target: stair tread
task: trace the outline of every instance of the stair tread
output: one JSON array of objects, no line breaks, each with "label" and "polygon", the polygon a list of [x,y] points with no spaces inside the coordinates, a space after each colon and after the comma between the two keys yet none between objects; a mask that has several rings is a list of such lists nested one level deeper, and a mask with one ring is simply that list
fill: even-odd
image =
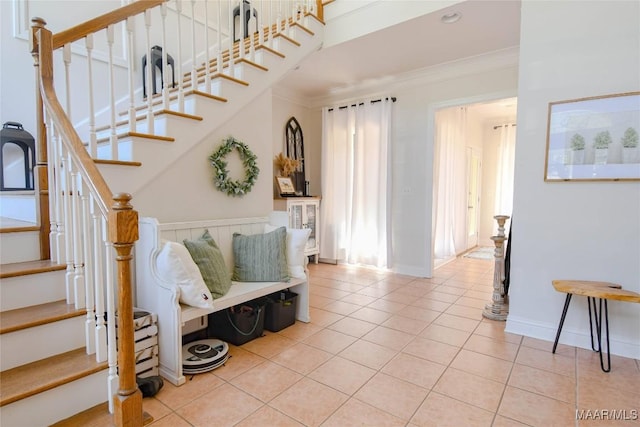
[{"label": "stair tread", "polygon": [[6,278],[19,276],[23,275],[34,274],[45,272],[64,270],[67,266],[47,260],[36,260],[34,261],[29,261],[5,264],[0,264],[0,278]]},{"label": "stair tread", "polygon": [[95,355],[87,355],[84,348],[80,348],[5,371],[0,372],[0,407],[48,390],[100,371],[109,367],[107,362],[96,362]]},{"label": "stair tread", "polygon": [[0,313],[0,334],[12,332],[57,321],[80,316],[86,315],[86,309],[76,309],[74,304],[66,304],[66,300],[62,300],[18,309],[9,310]]}]

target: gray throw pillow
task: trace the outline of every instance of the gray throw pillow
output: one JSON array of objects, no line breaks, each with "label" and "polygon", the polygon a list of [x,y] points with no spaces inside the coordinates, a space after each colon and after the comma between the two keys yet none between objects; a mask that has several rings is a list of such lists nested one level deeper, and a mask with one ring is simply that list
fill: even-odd
[{"label": "gray throw pillow", "polygon": [[223,296],[229,291],[231,285],[231,278],[224,261],[224,259],[221,251],[212,237],[206,229],[204,233],[200,238],[193,240],[185,239],[183,242],[200,271],[204,281],[211,293],[214,300]]},{"label": "gray throw pillow", "polygon": [[262,282],[285,281],[289,280],[286,252],[286,227],[281,227],[266,234],[244,235],[234,232],[232,242],[234,261],[233,280],[245,282]]}]

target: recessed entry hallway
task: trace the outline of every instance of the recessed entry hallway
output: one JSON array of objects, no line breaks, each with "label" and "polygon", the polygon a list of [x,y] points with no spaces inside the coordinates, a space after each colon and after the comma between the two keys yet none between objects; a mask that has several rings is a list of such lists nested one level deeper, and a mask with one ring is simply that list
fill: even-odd
[{"label": "recessed entry hallway", "polygon": [[[312,323],[298,323],[277,333],[269,333],[240,347],[230,346],[232,356],[225,366],[208,373],[193,376],[180,388],[165,381],[164,387],[154,398],[144,398],[144,408],[154,419],[152,426],[435,426],[625,426],[640,425],[637,414],[640,400],[640,360],[612,356],[612,373],[601,372],[597,353],[560,344],[557,354],[551,354],[552,343],[505,333],[503,323],[482,318],[482,307],[491,299],[493,260],[459,258],[435,271],[434,279],[422,279],[354,267],[310,264]],[[110,421],[103,407],[64,422],[59,425],[108,426]],[[627,421],[603,421],[600,410],[620,410]],[[587,419],[577,422],[577,411]]]}]

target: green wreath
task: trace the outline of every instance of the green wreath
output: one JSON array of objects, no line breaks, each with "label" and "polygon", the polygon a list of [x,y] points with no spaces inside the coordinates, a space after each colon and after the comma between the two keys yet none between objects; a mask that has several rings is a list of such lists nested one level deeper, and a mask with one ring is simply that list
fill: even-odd
[{"label": "green wreath", "polygon": [[[228,137],[223,143],[209,158],[215,172],[214,177],[215,186],[221,191],[231,196],[242,196],[250,191],[257,179],[259,174],[259,169],[256,163],[257,157],[251,151],[248,146],[232,137]],[[223,159],[235,148],[238,152],[245,169],[245,179],[242,181],[230,179],[227,167],[227,162]]]}]

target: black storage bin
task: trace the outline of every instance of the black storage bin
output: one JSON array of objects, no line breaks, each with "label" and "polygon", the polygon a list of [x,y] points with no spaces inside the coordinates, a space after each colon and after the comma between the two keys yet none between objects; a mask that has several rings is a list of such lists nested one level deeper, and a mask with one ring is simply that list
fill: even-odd
[{"label": "black storage bin", "polygon": [[298,294],[287,290],[274,293],[267,297],[266,309],[264,326],[268,331],[276,332],[294,324],[295,323],[296,309],[296,302]]},{"label": "black storage bin", "polygon": [[219,339],[231,344],[239,346],[258,337],[262,336],[264,330],[265,308],[265,300],[253,300],[248,302],[223,310],[209,314],[208,325],[208,335]]}]

